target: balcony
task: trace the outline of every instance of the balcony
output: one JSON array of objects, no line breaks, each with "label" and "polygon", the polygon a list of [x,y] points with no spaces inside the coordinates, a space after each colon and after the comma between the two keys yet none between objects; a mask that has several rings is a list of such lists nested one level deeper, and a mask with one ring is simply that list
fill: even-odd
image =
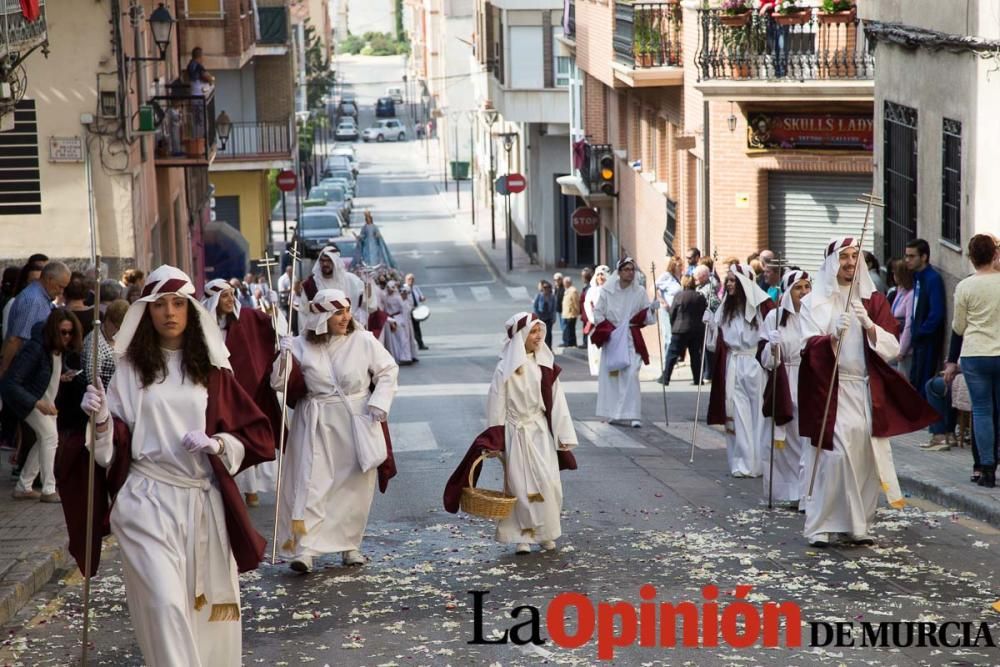
[{"label": "balcony", "polygon": [[155,97],[151,100],[160,124],[157,130],[156,139],[155,163],[157,168],[191,167],[208,167],[216,156],[215,98],[213,90],[204,95],[191,95],[189,86],[174,85],[169,95]]},{"label": "balcony", "polygon": [[45,12],[45,0],[39,0],[39,12],[37,17],[31,16],[30,12],[23,10],[20,0],[0,0],[0,53],[0,57],[5,57],[12,52],[21,53],[28,51],[47,41],[47,26]]},{"label": "balcony", "polygon": [[219,145],[212,171],[279,169],[291,167],[293,157],[293,136],[291,118],[283,121],[265,121],[233,122],[225,148]]},{"label": "balcony", "polygon": [[573,40],[575,36],[576,30],[575,5],[575,0],[564,0],[563,19],[563,35],[566,39]]},{"label": "balcony", "polygon": [[614,4],[614,34],[613,39],[615,77],[633,87],[677,85],[683,84],[682,12],[679,4],[671,3],[626,2],[619,0]]},{"label": "balcony", "polygon": [[699,48],[695,58],[700,90],[708,96],[723,95],[734,100],[761,98],[770,99],[812,97],[835,99],[872,99],[874,72],[874,44],[868,41],[861,22],[853,12],[827,15],[814,8],[806,8],[794,16],[761,16],[753,11],[737,16],[724,15],[719,9],[699,9]]},{"label": "balcony", "polygon": [[183,4],[179,3],[181,51],[188,54],[195,46],[203,48],[205,65],[208,70],[241,69],[255,54],[257,31],[253,6],[250,0],[183,0]]}]

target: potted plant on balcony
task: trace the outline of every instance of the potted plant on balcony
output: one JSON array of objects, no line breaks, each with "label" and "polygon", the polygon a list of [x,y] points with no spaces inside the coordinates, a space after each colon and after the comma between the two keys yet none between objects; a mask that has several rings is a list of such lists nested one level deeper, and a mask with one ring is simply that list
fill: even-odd
[{"label": "potted plant on balcony", "polygon": [[723,0],[720,6],[719,21],[721,25],[732,28],[740,28],[745,26],[750,22],[751,18],[752,4],[747,0]]},{"label": "potted plant on balcony", "polygon": [[856,19],[857,10],[854,0],[823,0],[821,10],[818,15],[820,23],[830,24],[841,23],[853,23]]},{"label": "potted plant on balcony", "polygon": [[633,50],[635,65],[639,67],[649,67],[651,59],[651,28],[647,19],[642,14],[638,14],[635,19],[633,43]]},{"label": "potted plant on balcony", "polygon": [[791,26],[803,25],[807,23],[811,20],[812,14],[811,9],[798,6],[797,0],[778,0],[775,4],[772,16],[776,24],[786,27]]}]

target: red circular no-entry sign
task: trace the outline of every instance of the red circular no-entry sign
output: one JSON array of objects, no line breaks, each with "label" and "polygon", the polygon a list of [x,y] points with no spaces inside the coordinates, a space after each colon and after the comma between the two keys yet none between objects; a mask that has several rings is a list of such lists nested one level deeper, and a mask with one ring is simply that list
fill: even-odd
[{"label": "red circular no-entry sign", "polygon": [[512,173],[507,176],[507,188],[511,194],[525,191],[527,185],[525,177],[518,173]]},{"label": "red circular no-entry sign", "polygon": [[593,235],[599,226],[600,222],[600,217],[599,213],[592,209],[587,207],[579,207],[571,214],[571,225],[578,236],[588,236]]},{"label": "red circular no-entry sign", "polygon": [[297,178],[295,172],[290,170],[283,170],[276,176],[276,184],[279,189],[285,192],[289,192],[295,190],[297,186]]}]

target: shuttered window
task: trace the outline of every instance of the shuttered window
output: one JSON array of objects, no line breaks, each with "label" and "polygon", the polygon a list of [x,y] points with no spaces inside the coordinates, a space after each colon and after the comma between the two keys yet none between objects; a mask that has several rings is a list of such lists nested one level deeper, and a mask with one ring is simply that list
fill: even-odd
[{"label": "shuttered window", "polygon": [[14,127],[11,131],[0,133],[0,215],[41,215],[41,196],[37,126],[34,100],[23,100],[17,103],[14,113]]}]

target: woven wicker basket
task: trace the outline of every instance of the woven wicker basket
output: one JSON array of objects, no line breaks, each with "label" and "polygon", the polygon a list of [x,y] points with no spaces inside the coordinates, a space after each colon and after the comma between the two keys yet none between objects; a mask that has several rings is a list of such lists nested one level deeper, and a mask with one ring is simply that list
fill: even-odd
[{"label": "woven wicker basket", "polygon": [[[474,485],[473,476],[476,469],[488,457],[483,453],[470,468],[469,479],[469,485],[462,490],[460,501],[460,507],[464,512],[487,519],[501,520],[507,518],[513,510],[517,498],[509,495],[504,491],[496,491],[476,488]],[[499,458],[504,467],[504,476],[506,488],[506,464],[504,459],[501,455]]]}]

